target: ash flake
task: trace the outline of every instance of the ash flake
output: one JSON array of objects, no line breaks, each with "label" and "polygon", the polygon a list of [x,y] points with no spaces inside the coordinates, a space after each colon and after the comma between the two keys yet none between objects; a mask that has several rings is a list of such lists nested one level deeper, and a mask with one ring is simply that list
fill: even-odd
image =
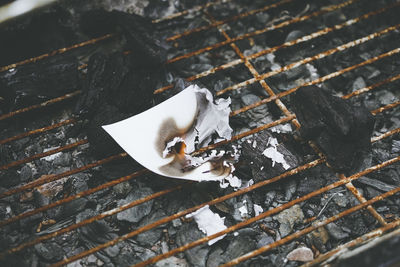
[{"label": "ash flake", "polygon": [[260,205],[254,204],[254,208],[255,216],[257,216],[263,212],[263,209]]},{"label": "ash flake", "polygon": [[284,158],[284,155],[280,153],[277,149],[278,142],[276,138],[274,138],[270,137],[268,141],[268,145],[272,145],[271,146],[265,149],[262,154],[272,160],[272,167],[276,166],[275,165],[275,163],[279,163],[282,164],[283,168],[286,170],[290,168],[290,167]]},{"label": "ash flake", "polygon": [[[209,205],[207,205],[190,214],[186,215],[186,218],[190,218],[193,217],[197,224],[199,229],[200,230],[208,236],[212,235],[216,233],[224,230],[228,228],[224,225],[224,219],[226,218],[221,218],[218,214],[213,212],[209,209]],[[208,245],[210,245],[210,246],[216,242],[224,238],[227,235],[223,235],[208,241]]]}]

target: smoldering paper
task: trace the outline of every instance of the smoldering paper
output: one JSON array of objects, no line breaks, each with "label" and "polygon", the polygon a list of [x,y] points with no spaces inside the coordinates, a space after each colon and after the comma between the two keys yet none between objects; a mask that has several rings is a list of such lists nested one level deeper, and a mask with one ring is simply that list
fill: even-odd
[{"label": "smoldering paper", "polygon": [[230,175],[233,169],[232,164],[226,161],[226,156],[224,152],[214,153],[206,157],[194,157],[189,155],[198,148],[208,145],[212,140],[212,135],[216,134],[223,139],[230,139],[232,131],[229,125],[230,99],[218,99],[214,102],[212,94],[206,89],[191,85],[181,92],[160,104],[142,113],[116,123],[102,126],[124,150],[139,163],[151,171],[164,176],[197,181],[221,181]]}]

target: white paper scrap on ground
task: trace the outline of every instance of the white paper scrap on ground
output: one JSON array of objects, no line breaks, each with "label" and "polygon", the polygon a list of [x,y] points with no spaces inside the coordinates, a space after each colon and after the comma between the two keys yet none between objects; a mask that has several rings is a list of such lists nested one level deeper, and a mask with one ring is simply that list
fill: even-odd
[{"label": "white paper scrap on ground", "polygon": [[[219,217],[219,214],[215,213],[210,210],[208,205],[207,205],[190,214],[186,215],[186,218],[190,218],[193,217],[197,224],[199,229],[208,236],[212,235],[216,233],[224,230],[228,228],[224,225],[224,218]],[[227,235],[223,235],[208,241],[208,245],[211,245],[220,240],[224,238]]]},{"label": "white paper scrap on ground", "polygon": [[221,181],[231,173],[232,164],[227,164],[221,155],[217,153],[212,157],[193,157],[188,154],[194,151],[196,146],[201,147],[208,145],[211,141],[211,136],[216,132],[220,138],[230,139],[232,131],[229,125],[230,99],[217,99],[214,103],[212,94],[206,88],[200,88],[196,85],[191,85],[181,92],[158,105],[144,112],[113,124],[103,126],[106,132],[132,157],[139,163],[151,171],[164,176],[197,181]]},{"label": "white paper scrap on ground", "polygon": [[290,168],[289,164],[285,161],[284,156],[284,155],[277,150],[277,147],[278,143],[276,138],[271,138],[270,136],[268,143],[271,146],[265,149],[262,154],[272,160],[272,167],[274,167],[275,163],[281,163],[284,169],[286,170]]}]

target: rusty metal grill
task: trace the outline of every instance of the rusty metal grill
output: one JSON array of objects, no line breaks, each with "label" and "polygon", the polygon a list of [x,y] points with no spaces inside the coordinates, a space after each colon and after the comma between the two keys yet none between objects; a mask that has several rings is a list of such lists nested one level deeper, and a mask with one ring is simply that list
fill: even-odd
[{"label": "rusty metal grill", "polygon": [[[282,28],[306,21],[340,9],[352,8],[352,4],[362,0],[351,0],[328,6],[322,6],[319,10],[288,19],[273,25],[237,36],[230,36],[225,29],[226,24],[272,9],[278,9],[295,0],[283,0],[272,3],[267,2],[264,7],[221,20],[217,20],[207,11],[209,7],[225,4],[227,0],[213,2],[163,18],[155,20],[152,23],[161,23],[167,20],[173,20],[193,13],[208,20],[208,25],[181,32],[167,38],[167,42],[183,42],[194,34],[213,29],[225,40],[170,59],[165,64],[173,64],[220,48],[234,51],[238,58],[193,76],[186,77],[186,81],[195,81],[209,77],[236,66],[244,66],[253,77],[218,91],[215,95],[228,95],[236,90],[238,94],[243,87],[258,83],[265,91],[267,96],[260,101],[232,111],[231,118],[267,103],[275,103],[282,115],[280,119],[234,136],[229,140],[219,142],[196,151],[200,153],[238,140],[275,126],[289,122],[299,129],[300,125],[295,116],[286,106],[282,100],[303,86],[322,83],[352,72],[352,71],[398,55],[400,51],[398,47],[347,67],[281,92],[276,93],[268,84],[268,78],[306,64],[356,47],[373,40],[379,42],[382,37],[392,34],[394,38],[398,38],[399,24],[382,27],[370,34],[297,61],[275,70],[260,74],[251,62],[264,55],[283,49],[306,43],[312,40],[346,28],[355,27],[360,23],[400,6],[400,1],[394,1],[386,6],[380,6],[369,12],[328,28],[318,29],[309,34],[250,55],[244,55],[237,42],[243,41],[254,42],[253,37],[264,35]],[[370,199],[366,199],[363,194],[351,183],[364,175],[400,162],[400,155],[365,169],[348,177],[342,174],[338,175],[337,181],[312,192],[229,227],[225,230],[169,251],[144,261],[136,266],[149,265],[204,243],[217,237],[234,232],[242,227],[256,223],[263,219],[336,188],[343,186],[359,200],[359,204],[322,221],[315,217],[307,219],[303,229],[259,249],[253,251],[224,264],[224,266],[232,266],[257,256],[303,236],[321,227],[357,211],[365,209],[373,216],[380,226],[371,232],[318,257],[306,266],[319,263],[343,248],[355,246],[367,239],[373,238],[398,227],[400,223],[399,215],[388,219],[374,208],[375,203],[394,195],[400,191],[399,187]],[[326,162],[321,154],[320,158],[287,171],[280,175],[272,177],[226,195],[220,196],[209,201],[166,217],[141,227],[105,243],[64,259],[51,266],[59,266],[68,264],[144,232],[180,218],[207,205],[214,205],[293,176],[306,170]],[[54,232],[38,236],[0,253],[0,258],[6,258],[29,247],[64,234],[156,198],[170,195],[192,185],[192,183],[182,181],[180,185],[164,189],[133,202],[117,207]],[[17,222],[22,219],[64,204],[132,179],[139,179],[149,170],[143,169],[138,171],[70,196],[33,210],[16,215],[0,222],[0,227]],[[50,175],[0,193],[0,199],[33,189],[41,185],[54,181],[127,157],[127,153],[121,153],[63,173]],[[100,43],[104,40],[115,37],[114,32],[103,36],[15,63],[0,68],[1,73],[25,64],[33,64],[37,61],[81,47]],[[80,95],[82,91],[76,91],[39,104],[23,108],[0,116],[0,121],[11,121],[24,114],[28,114],[51,105],[57,105]],[[70,150],[88,143],[85,138],[58,148],[0,166],[0,172],[28,162],[66,150]],[[31,129],[14,136],[1,139],[0,146],[32,135],[39,135],[60,127],[76,123],[75,119],[69,118],[38,129]],[[392,76],[343,96],[344,99],[363,96],[376,90],[385,90],[385,86],[400,79],[400,73],[393,73]],[[385,114],[390,117],[400,104],[400,100],[371,111],[373,115]],[[372,143],[398,135],[400,127],[371,138]],[[173,88],[174,84],[169,84],[155,90],[155,95]],[[85,69],[87,65],[82,65],[78,69]]]}]

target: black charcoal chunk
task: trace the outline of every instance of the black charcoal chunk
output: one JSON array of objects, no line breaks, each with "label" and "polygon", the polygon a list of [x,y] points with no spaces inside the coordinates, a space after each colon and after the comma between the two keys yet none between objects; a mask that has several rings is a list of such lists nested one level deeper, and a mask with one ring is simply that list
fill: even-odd
[{"label": "black charcoal chunk", "polygon": [[359,177],[361,178],[357,179],[357,183],[365,184],[384,192],[387,192],[396,188],[396,186],[387,184],[387,183],[380,181],[376,179],[372,179],[367,177]]},{"label": "black charcoal chunk", "polygon": [[[199,230],[197,228],[194,223],[190,224],[185,224],[181,227],[177,233],[176,241],[179,246],[183,246],[184,245],[195,241],[199,239],[204,237],[204,234]],[[206,243],[201,245],[185,251],[184,253],[187,259],[191,264],[193,266],[206,266],[206,260],[210,250],[210,248]]]},{"label": "black charcoal chunk", "polygon": [[249,139],[242,143],[242,159],[246,160],[247,163],[251,170],[253,177],[254,181],[259,181],[271,178],[278,175],[282,173],[287,169],[295,167],[299,165],[299,159],[296,157],[292,148],[283,143],[277,144],[275,149],[278,153],[283,155],[286,164],[285,166],[280,163],[274,162],[268,157],[263,154],[266,149],[274,146],[270,144],[272,139],[276,140],[271,134],[265,131],[259,133],[254,135]]},{"label": "black charcoal chunk", "polygon": [[400,249],[400,235],[392,235],[391,238],[381,238],[351,250],[345,253],[342,253],[340,257],[335,258],[331,266],[336,267],[369,266],[399,266],[400,262],[400,257],[399,253]]},{"label": "black charcoal chunk", "polygon": [[[139,222],[141,219],[150,213],[154,200],[149,201],[141,204],[121,212],[117,214],[117,219],[121,221],[127,221],[133,223]],[[127,204],[139,199],[146,197],[152,194],[154,192],[150,188],[144,187],[139,189],[131,191],[126,198],[118,201],[119,206]]]},{"label": "black charcoal chunk", "polygon": [[353,103],[335,96],[315,86],[301,87],[296,93],[292,95],[290,100],[294,111],[301,125],[300,132],[303,138],[314,141],[322,152],[326,157],[329,164],[335,171],[347,174],[358,169],[363,160],[370,151],[371,146],[370,141],[375,122],[374,118],[368,110],[362,105]]},{"label": "black charcoal chunk", "polygon": [[3,113],[8,112],[31,105],[43,102],[49,99],[61,96],[78,89],[80,84],[79,77],[78,64],[76,58],[71,56],[59,55],[31,64],[24,65],[0,74],[0,100],[0,108]]},{"label": "black charcoal chunk", "polygon": [[79,42],[79,38],[77,33],[73,28],[72,21],[73,19],[69,11],[60,7],[56,4],[42,12],[33,12],[28,16],[19,17],[14,23],[10,23],[2,24],[0,28],[0,34],[1,38],[0,47],[0,55],[2,66],[13,63],[49,52]]},{"label": "black charcoal chunk", "polygon": [[125,56],[120,53],[116,53],[109,56],[101,54],[95,54],[90,58],[88,66],[88,73],[85,85],[83,87],[83,95],[79,100],[75,108],[75,113],[82,119],[88,122],[82,127],[86,128],[91,150],[98,156],[105,156],[117,153],[121,151],[120,147],[114,141],[100,126],[113,123],[144,111],[151,107],[153,98],[153,91],[156,86],[157,78],[160,70],[143,68],[129,56]]},{"label": "black charcoal chunk", "polygon": [[92,37],[114,32],[121,32],[127,43],[127,49],[132,50],[132,56],[144,66],[151,67],[158,67],[166,62],[166,51],[157,34],[154,24],[147,18],[135,14],[131,14],[115,10],[111,12],[109,12],[102,10],[92,10],[83,15],[80,22],[82,29]]}]

